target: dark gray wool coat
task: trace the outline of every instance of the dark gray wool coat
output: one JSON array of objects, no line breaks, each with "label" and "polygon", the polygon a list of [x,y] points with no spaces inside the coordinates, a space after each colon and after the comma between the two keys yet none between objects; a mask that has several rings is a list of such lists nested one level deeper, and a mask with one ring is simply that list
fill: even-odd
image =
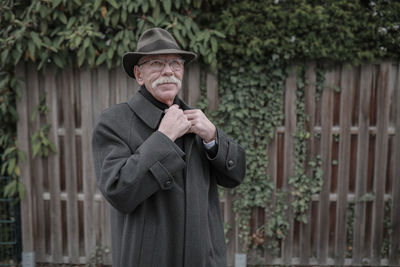
[{"label": "dark gray wool coat", "polygon": [[[226,267],[226,247],[218,197],[217,184],[226,187],[235,187],[241,183],[245,175],[245,153],[243,148],[217,128],[217,141],[218,149],[214,158],[210,158],[206,151],[202,139],[192,133],[184,135],[184,152],[166,136],[156,130],[164,112],[138,93],[126,103],[114,105],[102,113],[94,129],[93,136],[93,154],[98,187],[111,205],[111,226],[113,267]],[[182,187],[176,181],[179,174],[184,183]],[[190,109],[182,101],[182,109]]]}]

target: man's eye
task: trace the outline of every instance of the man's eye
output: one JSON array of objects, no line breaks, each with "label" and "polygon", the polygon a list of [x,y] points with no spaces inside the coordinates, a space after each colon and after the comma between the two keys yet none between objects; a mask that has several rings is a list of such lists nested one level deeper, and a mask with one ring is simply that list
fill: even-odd
[{"label": "man's eye", "polygon": [[164,64],[162,62],[158,60],[155,60],[151,62],[151,66],[158,67],[162,66]]},{"label": "man's eye", "polygon": [[172,60],[170,63],[171,66],[179,66],[180,65],[178,61],[176,60]]}]

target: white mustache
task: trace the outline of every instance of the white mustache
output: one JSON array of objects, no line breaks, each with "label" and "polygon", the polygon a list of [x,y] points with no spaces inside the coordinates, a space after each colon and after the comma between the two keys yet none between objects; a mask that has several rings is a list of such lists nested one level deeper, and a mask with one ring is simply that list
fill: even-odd
[{"label": "white mustache", "polygon": [[151,84],[153,88],[157,87],[159,84],[168,83],[175,83],[180,90],[182,82],[177,78],[174,76],[170,76],[168,77],[161,77],[156,80]]}]

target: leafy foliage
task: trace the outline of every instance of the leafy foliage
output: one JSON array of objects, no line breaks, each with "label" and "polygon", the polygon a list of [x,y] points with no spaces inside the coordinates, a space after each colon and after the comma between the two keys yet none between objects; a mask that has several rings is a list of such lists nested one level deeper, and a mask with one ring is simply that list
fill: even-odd
[{"label": "leafy foliage", "polygon": [[222,44],[223,49],[231,55],[253,57],[276,54],[281,56],[285,59],[309,60],[320,59],[326,59],[343,62],[358,63],[384,58],[399,58],[400,38],[400,26],[399,15],[400,5],[399,1],[382,0],[378,1],[314,0],[295,0],[291,1],[279,0],[269,1],[255,1],[235,0],[230,2],[222,12],[221,16],[214,19],[220,30],[224,29],[227,41]]},{"label": "leafy foliage", "polygon": [[139,35],[146,29],[152,27],[161,27],[171,31],[178,42],[184,48],[193,51],[201,55],[205,62],[212,65],[218,49],[217,40],[224,36],[220,32],[207,28],[202,28],[194,21],[200,13],[201,0],[188,1],[182,0],[173,1],[169,0],[164,1],[146,0],[136,1],[128,0],[124,1],[106,0],[85,1],[77,0],[73,1],[61,0],[44,1],[40,0],[28,1],[21,0],[17,1],[5,0],[0,8],[2,14],[0,35],[1,65],[4,66],[8,64],[16,65],[21,59],[37,62],[39,70],[49,65],[55,65],[60,68],[73,65],[80,66],[88,64],[91,68],[106,63],[108,67],[121,64],[122,55],[128,51],[134,51]]}]

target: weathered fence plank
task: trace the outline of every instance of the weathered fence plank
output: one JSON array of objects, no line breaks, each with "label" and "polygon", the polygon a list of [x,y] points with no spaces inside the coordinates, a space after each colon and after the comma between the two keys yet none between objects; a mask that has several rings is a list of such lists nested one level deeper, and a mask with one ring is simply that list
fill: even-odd
[{"label": "weathered fence plank", "polygon": [[116,103],[119,103],[127,101],[128,97],[128,83],[127,76],[124,72],[118,71],[115,72],[116,78]]},{"label": "weathered fence plank", "polygon": [[358,200],[367,193],[367,182],[366,178],[368,173],[368,162],[369,140],[369,116],[373,70],[373,65],[367,65],[362,67],[361,66],[360,83],[359,109],[358,124],[357,160],[356,170],[355,209],[355,213],[353,247],[353,254],[352,259],[354,264],[361,264],[365,245],[365,231],[366,209],[366,203]]},{"label": "weathered fence plank", "polygon": [[351,138],[350,127],[351,129],[352,104],[354,89],[354,68],[349,69],[345,68],[342,69],[341,90],[340,117],[340,128],[339,151],[338,187],[337,192],[338,196],[336,208],[336,216],[335,255],[336,259],[335,263],[342,265],[344,262],[346,246],[346,223],[347,201],[349,182]]},{"label": "weathered fence plank", "polygon": [[183,86],[184,84],[184,98],[190,106],[195,106],[198,99],[199,99],[201,91],[200,88],[200,68],[198,64],[193,64],[188,70],[184,77]]},{"label": "weathered fence plank", "polygon": [[[104,110],[113,104],[110,98],[110,79],[109,72],[104,68],[98,70],[98,75],[97,79],[98,83],[98,91],[100,98],[98,109],[98,113]],[[110,225],[109,206],[104,198],[101,198],[100,208],[99,219],[101,230],[101,238],[100,242],[101,246],[107,247],[111,247]],[[110,254],[106,255],[106,261],[109,262],[111,261]]]},{"label": "weathered fence plank", "polygon": [[[36,220],[34,220],[33,199],[34,194],[32,186],[31,161],[29,123],[30,113],[28,103],[29,103],[28,88],[26,81],[20,83],[21,87],[21,97],[17,105],[17,108],[19,119],[17,123],[17,138],[19,149],[26,155],[26,162],[19,164],[21,175],[20,181],[22,182],[25,188],[25,196],[21,201],[21,213],[22,235],[22,240],[23,252],[28,253],[34,252],[35,247],[34,228],[33,226]],[[27,76],[25,67],[27,65],[19,64],[16,69],[16,74],[18,78],[26,78]]]},{"label": "weathered fence plank", "polygon": [[393,155],[392,166],[392,203],[391,216],[392,234],[390,238],[391,244],[389,255],[389,264],[395,266],[400,264],[400,163],[400,106],[400,66],[398,63],[397,68],[397,80],[394,89],[395,90],[394,95],[393,103],[395,120],[395,131]]},{"label": "weathered fence plank", "polygon": [[[305,93],[305,115],[310,119],[306,123],[306,131],[310,134],[310,138],[307,142],[306,150],[305,169],[305,174],[309,177],[313,177],[313,171],[310,165],[308,164],[312,158],[316,156],[314,148],[314,136],[315,114],[315,91],[316,81],[315,66],[315,62],[311,62],[307,67],[305,77],[306,82]],[[309,223],[305,224],[302,223],[300,227],[300,241],[299,250],[300,264],[309,264],[309,260],[312,254],[311,247],[311,203],[310,203],[307,214],[307,219]]]},{"label": "weathered fence plank", "polygon": [[207,73],[206,88],[207,86],[207,97],[209,101],[209,105],[208,106],[209,110],[214,111],[216,111],[218,107],[218,99],[219,101],[218,94],[218,85],[217,74],[211,73]]},{"label": "weathered fence plank", "polygon": [[[34,110],[38,108],[40,104],[40,94],[39,75],[37,75],[35,67],[33,64],[29,64],[27,72],[27,82],[32,90],[28,90],[28,98],[29,100],[28,111],[31,116],[28,116],[29,120],[29,131],[31,135],[40,130],[40,117],[41,115],[37,109],[36,118],[32,117]],[[42,196],[43,194],[43,164],[38,153],[37,156],[32,158],[32,173],[36,178],[33,186],[36,198],[34,198],[34,208],[35,212],[34,216],[37,216],[37,218],[44,218],[44,204]],[[45,223],[33,225],[36,227],[36,235],[37,241],[35,245],[37,253],[36,257],[38,261],[44,261],[45,249]]]},{"label": "weathered fence plank", "polygon": [[65,133],[63,140],[64,142],[65,157],[63,162],[65,167],[65,179],[67,198],[66,202],[67,212],[67,227],[68,249],[68,253],[71,262],[79,262],[79,234],[78,211],[77,182],[76,151],[75,124],[74,107],[73,98],[74,100],[74,77],[72,69],[66,69],[62,75],[62,82],[65,87],[62,91],[63,107],[63,117]]},{"label": "weathered fence plank", "polygon": [[380,65],[378,85],[377,108],[377,128],[375,154],[374,175],[374,185],[375,199],[373,205],[372,227],[371,256],[371,263],[375,265],[380,264],[381,254],[381,248],[383,240],[383,233],[384,209],[384,198],[386,179],[383,178],[386,177],[388,146],[388,128],[389,122],[390,100],[392,95],[393,87],[391,76],[392,74],[392,63],[384,63]]},{"label": "weathered fence plank", "polygon": [[330,191],[331,169],[332,155],[331,151],[332,137],[333,109],[333,88],[335,80],[335,75],[334,71],[328,71],[325,76],[325,87],[322,94],[321,127],[321,152],[323,176],[324,183],[319,197],[318,220],[318,225],[316,241],[317,241],[317,256],[319,264],[326,264],[328,259],[329,231],[329,213],[330,203],[329,201]]},{"label": "weathered fence plank", "polygon": [[54,71],[49,71],[45,76],[46,105],[49,107],[50,111],[47,115],[47,123],[52,124],[49,133],[49,139],[54,144],[57,151],[56,153],[50,153],[48,160],[48,171],[50,190],[50,212],[51,210],[50,218],[51,224],[50,223],[51,238],[51,253],[54,263],[63,263],[62,238],[61,204],[60,177],[60,166],[59,157],[60,149],[57,130],[58,128],[58,107],[57,98],[59,91],[56,84],[56,77]]},{"label": "weathered fence plank", "polygon": [[[284,160],[283,181],[283,186],[290,192],[289,178],[293,176],[294,172],[294,142],[293,137],[295,133],[296,129],[296,91],[297,87],[296,82],[296,66],[291,66],[288,77],[286,81],[285,98],[285,129],[284,150],[284,154],[285,162]],[[294,226],[293,220],[292,209],[290,205],[287,212],[288,221],[291,226],[287,234],[282,243],[283,256],[283,261],[285,264],[289,264],[291,260],[293,251],[293,246],[292,248],[293,240]],[[292,196],[290,194],[288,198],[289,203],[291,202]]]},{"label": "weathered fence plank", "polygon": [[[274,189],[278,188],[277,187],[278,163],[278,135],[277,131],[275,131],[274,136],[270,143],[269,144],[267,149],[267,153],[269,161],[267,168],[267,175],[269,175],[272,183],[274,185]],[[265,251],[265,255],[264,255],[266,263],[267,262],[272,262],[275,257],[270,251],[266,250]],[[276,191],[274,190],[272,191],[271,200],[271,205],[272,209],[275,205],[276,201]],[[268,222],[271,211],[267,210],[265,213],[265,222]]]},{"label": "weathered fence plank", "polygon": [[[82,106],[81,110],[82,130],[82,134],[81,138],[82,142],[82,174],[83,178],[84,206],[84,227],[85,255],[89,256],[95,253],[96,238],[95,231],[95,226],[94,222],[95,218],[95,206],[94,199],[96,191],[96,183],[94,170],[93,166],[92,155],[91,137],[92,133],[92,125],[94,124],[91,110],[93,105],[92,87],[91,76],[91,71],[87,69],[81,71],[80,78],[80,88],[81,100],[85,100],[85,102]],[[119,96],[118,94],[117,101]]]}]

